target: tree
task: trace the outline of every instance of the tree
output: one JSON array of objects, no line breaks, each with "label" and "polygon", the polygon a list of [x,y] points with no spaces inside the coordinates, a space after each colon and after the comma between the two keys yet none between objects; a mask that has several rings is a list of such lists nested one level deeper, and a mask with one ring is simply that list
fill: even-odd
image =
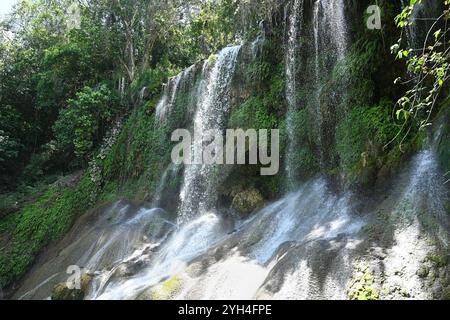
[{"label": "tree", "polygon": [[76,158],[80,164],[85,164],[89,159],[90,153],[94,148],[98,146],[108,128],[116,118],[120,112],[120,108],[117,95],[112,92],[105,84],[95,89],[86,87],[76,94],[76,98],[68,100],[68,107],[62,110],[53,127],[57,148],[69,159]]}]

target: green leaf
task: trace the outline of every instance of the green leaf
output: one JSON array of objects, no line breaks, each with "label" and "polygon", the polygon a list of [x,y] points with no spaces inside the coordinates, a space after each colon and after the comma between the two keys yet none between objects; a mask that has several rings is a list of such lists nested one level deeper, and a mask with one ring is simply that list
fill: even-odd
[{"label": "green leaf", "polygon": [[434,33],[435,40],[437,41],[440,35],[441,31],[440,29],[438,30]]}]

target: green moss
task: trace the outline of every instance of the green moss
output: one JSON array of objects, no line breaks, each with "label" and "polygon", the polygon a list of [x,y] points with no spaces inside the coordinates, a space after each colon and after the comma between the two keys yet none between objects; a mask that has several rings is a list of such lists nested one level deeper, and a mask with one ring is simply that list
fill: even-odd
[{"label": "green moss", "polygon": [[444,206],[447,213],[448,214],[450,215],[450,200],[446,200],[448,201],[445,201]]},{"label": "green moss", "polygon": [[295,147],[293,148],[292,163],[294,164],[294,168],[293,168],[298,175],[303,178],[311,176],[319,170],[319,165],[318,160],[314,151],[314,146],[311,140],[310,132],[308,123],[310,123],[309,115],[306,109],[300,109],[292,114],[292,119],[293,129],[296,134],[296,137],[294,141]]},{"label": "green moss", "polygon": [[151,300],[167,300],[171,298],[180,290],[181,286],[181,278],[178,276],[174,276],[166,281],[160,285],[152,292],[151,296]]},{"label": "green moss", "polygon": [[241,105],[235,108],[230,116],[229,125],[230,128],[255,129],[274,129],[278,127],[278,123],[277,119],[274,114],[269,113],[265,107],[263,102],[257,97],[251,97]]},{"label": "green moss", "polygon": [[382,101],[379,106],[369,107],[357,107],[352,110],[347,117],[340,122],[336,130],[337,150],[340,160],[341,172],[345,173],[350,179],[350,184],[355,182],[365,185],[373,183],[378,177],[390,177],[409,155],[422,148],[424,139],[424,133],[413,128],[410,133],[406,136],[399,135],[399,128],[392,118],[391,113],[392,103],[388,101]]},{"label": "green moss", "polygon": [[208,58],[207,60],[209,65],[214,65],[217,60],[217,55],[215,54],[211,54]]},{"label": "green moss", "polygon": [[106,184],[103,188],[103,190],[101,194],[101,196],[98,201],[101,202],[112,202],[116,200],[119,197],[120,193],[119,191],[120,189],[119,185],[117,181],[110,181],[106,183]]},{"label": "green moss", "polygon": [[338,125],[336,136],[338,153],[341,160],[341,166],[346,170],[351,170],[361,161],[362,155],[369,148],[368,144],[372,144],[374,148],[380,148],[387,144],[394,137],[398,131],[397,127],[392,123],[391,112],[392,103],[387,101],[378,106],[372,107],[355,107],[344,120]]},{"label": "green moss", "polygon": [[349,300],[379,300],[379,294],[378,290],[374,288],[375,279],[372,273],[367,265],[363,264],[359,264],[356,268],[353,279],[352,279],[348,293]]},{"label": "green moss", "polygon": [[17,214],[9,214],[5,217],[2,217],[0,220],[0,234],[2,234],[6,233],[11,230],[14,226],[16,217]]},{"label": "green moss", "polygon": [[367,234],[369,240],[373,240],[377,239],[378,231],[379,231],[376,225],[368,225],[363,228],[363,232]]},{"label": "green moss", "polygon": [[[322,144],[326,145],[326,152],[325,157],[332,160],[336,157],[337,161],[329,161],[328,168],[336,174],[344,173],[348,183],[365,185],[373,183],[378,176],[380,169],[384,167],[383,175],[388,177],[400,162],[401,154],[391,151],[398,148],[401,142],[406,145],[411,144],[417,133],[417,128],[413,127],[405,140],[401,141],[406,131],[388,145],[399,132],[401,127],[392,116],[395,102],[391,99],[402,95],[402,88],[391,85],[397,76],[402,73],[401,67],[390,58],[388,50],[384,50],[386,39],[375,33],[368,30],[360,30],[356,36],[355,41],[344,59],[340,60],[333,70],[331,79],[327,83],[321,98],[321,109],[325,114],[324,125],[327,131],[322,134]],[[388,154],[395,156],[389,159]],[[395,27],[391,25],[386,27]]]},{"label": "green moss", "polygon": [[[152,193],[155,189],[160,179],[161,173],[170,162],[170,153],[172,145],[170,142],[170,129],[167,125],[157,126],[155,120],[155,115],[148,105],[138,109],[132,113],[122,130],[116,142],[108,155],[100,164],[105,182],[110,190],[114,191],[114,186],[117,186],[119,194],[126,195],[132,195],[132,198],[140,198]],[[136,195],[139,191],[141,195]]]},{"label": "green moss", "polygon": [[449,261],[448,255],[440,254],[429,254],[426,259],[432,263],[434,267],[439,268],[446,267],[448,264],[448,259]]},{"label": "green moss", "polygon": [[77,186],[72,189],[60,190],[53,185],[34,203],[29,205],[8,219],[13,219],[14,223],[10,221],[6,220],[7,226],[3,223],[3,229],[7,228],[11,238],[6,245],[0,250],[0,287],[4,287],[16,280],[29,268],[33,261],[35,256],[48,244],[63,237],[67,233],[77,215],[88,209],[94,203],[90,200],[95,197],[96,191],[93,184],[88,176],[84,176]]}]

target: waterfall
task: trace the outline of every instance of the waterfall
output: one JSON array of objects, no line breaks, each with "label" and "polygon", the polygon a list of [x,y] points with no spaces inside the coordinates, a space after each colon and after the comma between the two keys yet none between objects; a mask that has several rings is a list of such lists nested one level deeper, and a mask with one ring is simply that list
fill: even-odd
[{"label": "waterfall", "polygon": [[[401,192],[396,206],[391,214],[397,222],[397,227],[393,234],[394,240],[394,245],[389,251],[383,264],[384,272],[387,277],[386,286],[391,287],[397,286],[405,289],[414,299],[433,299],[432,293],[423,290],[423,280],[419,275],[419,271],[423,266],[422,262],[427,261],[428,257],[436,251],[436,239],[440,239],[437,243],[448,248],[450,223],[445,203],[449,201],[448,192],[445,188],[443,179],[439,167],[434,148],[433,147],[422,151],[413,158],[407,177],[406,185]],[[401,269],[402,277],[394,277]]]},{"label": "waterfall", "polygon": [[297,97],[296,98],[297,90],[296,80],[297,66],[298,44],[299,26],[302,24],[298,21],[303,15],[303,10],[304,0],[295,0],[288,18],[288,23],[286,59],[286,96],[288,107],[287,116],[287,128],[288,142],[286,167],[287,181],[287,185],[288,189],[292,189],[295,183],[294,156],[296,146],[295,131],[295,125],[293,117],[293,113],[297,110],[298,106]]},{"label": "waterfall", "polygon": [[[326,158],[325,154],[327,147],[325,141],[328,137],[328,132],[331,128],[326,127],[329,116],[322,113],[321,99],[323,88],[335,65],[344,58],[349,46],[349,40],[347,22],[345,16],[343,0],[315,0],[312,9],[311,29],[303,28],[304,2],[300,0],[295,0],[292,6],[287,19],[288,28],[287,35],[286,66],[286,95],[288,107],[287,118],[287,126],[288,142],[286,168],[288,189],[292,189],[295,184],[295,154],[299,147],[295,131],[294,114],[300,108],[297,95],[300,88],[296,80],[299,66],[298,61],[299,51],[309,50],[306,46],[299,47],[300,37],[307,37],[309,30],[311,30],[313,41],[312,51],[310,56],[313,62],[305,61],[304,65],[312,65],[311,76],[306,77],[309,83],[300,84],[309,89],[308,96],[308,109],[311,115],[312,126],[318,148],[318,160],[323,168]],[[334,97],[328,97],[333,99],[342,94],[336,91],[331,93]]]},{"label": "waterfall", "polygon": [[[122,201],[97,209],[78,220],[73,229],[51,254],[47,254],[45,263],[34,268],[15,296],[20,299],[47,299],[56,285],[68,279],[67,266],[77,265],[92,277],[85,299],[348,299],[349,286],[354,285],[355,263],[365,262],[381,273],[376,278],[388,289],[400,287],[416,292],[416,297],[429,298],[418,273],[422,263],[435,248],[431,240],[448,245],[450,225],[446,205],[448,201],[433,146],[417,154],[393,180],[389,191],[374,189],[364,193],[357,191],[336,192],[325,177],[316,177],[306,181],[297,181],[295,154],[299,145],[295,120],[296,112],[302,107],[311,114],[318,131],[316,139],[322,162],[326,156],[326,129],[330,115],[323,113],[321,103],[330,74],[340,60],[344,59],[350,43],[344,9],[344,0],[312,0],[311,21],[305,21],[307,6],[305,0],[293,0],[286,9],[285,56],[286,97],[288,108],[286,117],[288,140],[286,170],[288,192],[247,217],[240,217],[216,207],[219,187],[225,169],[202,164],[199,156],[205,141],[196,136],[191,146],[196,162],[185,166],[170,164],[162,175],[151,205]],[[224,48],[217,56],[192,66],[170,79],[156,108],[157,125],[173,123],[171,117],[178,106],[188,109],[191,118],[190,129],[197,133],[213,130],[223,132],[230,109],[237,65],[241,65],[244,49],[238,46]],[[254,60],[260,52],[265,35],[261,26],[261,35],[247,48]],[[175,197],[178,201],[177,217],[157,207]],[[184,170],[180,193],[174,192],[166,199],[170,184]],[[298,81],[301,70],[309,70],[308,83]],[[180,105],[180,95],[188,96],[187,105]],[[433,228],[437,238],[430,237],[427,228]],[[335,89],[330,95],[344,94]],[[390,292],[381,298],[392,298]],[[363,273],[364,281],[371,277]],[[311,41],[300,42],[301,37]]]},{"label": "waterfall", "polygon": [[[398,185],[390,198],[370,206],[363,213],[357,209],[367,199],[357,197],[351,193],[337,195],[330,190],[325,179],[314,179],[306,183],[298,190],[267,206],[250,218],[233,224],[219,215],[212,213],[201,215],[178,227],[165,218],[166,214],[160,210],[135,208],[131,204],[119,203],[107,209],[83,228],[73,233],[74,238],[65,249],[32,274],[25,287],[18,294],[19,299],[46,298],[55,284],[66,279],[65,271],[68,265],[76,264],[88,268],[94,277],[87,299],[154,299],[160,297],[167,299],[346,299],[354,264],[361,259],[372,265],[379,264],[388,287],[400,286],[413,292],[416,298],[430,298],[421,288],[421,282],[417,273],[427,254],[433,250],[432,243],[417,221],[420,216],[429,212],[441,221],[446,221],[445,195],[433,151],[426,150],[415,157],[409,168],[396,179]],[[386,244],[376,242],[369,255],[364,249],[371,243],[363,228],[373,218],[379,220],[377,213],[386,210],[387,215],[393,217],[394,242]],[[448,226],[438,231],[441,237],[448,239]],[[381,250],[386,252],[383,259],[375,259],[374,254]],[[176,285],[167,293],[167,278]],[[397,276],[400,269],[405,277]]]},{"label": "waterfall", "polygon": [[202,255],[218,241],[222,237],[226,234],[226,230],[221,228],[221,221],[219,217],[213,214],[207,214],[194,219],[187,223],[169,238],[156,254],[152,255],[145,268],[124,281],[111,281],[111,273],[107,273],[104,281],[105,285],[92,296],[93,299],[102,300],[111,300],[138,299],[145,295],[145,291],[168,277],[174,276],[178,273],[194,258]]},{"label": "waterfall", "polygon": [[173,107],[175,102],[177,92],[180,81],[183,76],[184,71],[173,78],[170,79],[165,88],[164,92],[163,97],[159,102],[156,108],[156,115],[158,120],[164,120],[167,116]]},{"label": "waterfall", "polygon": [[[194,131],[203,135],[208,130],[220,130],[224,129],[225,116],[229,110],[229,94],[230,86],[238,56],[241,46],[226,47],[218,54],[216,62],[212,66],[207,60],[203,66],[203,80],[199,87],[199,92],[197,93],[200,98],[194,118]],[[185,166],[184,180],[180,195],[179,222],[185,222],[195,215],[207,212],[214,205],[216,196],[216,180],[214,173],[217,168],[214,166],[201,164],[201,155],[203,144],[201,137],[195,137],[192,149],[195,159],[195,163]]]},{"label": "waterfall", "polygon": [[258,36],[257,37],[251,44],[251,48],[253,59],[255,59],[260,53],[263,45],[266,39],[266,35],[264,23],[261,21],[259,24]]},{"label": "waterfall", "polygon": [[140,90],[138,98],[138,103],[139,105],[143,104],[144,101],[147,93],[148,92],[148,88],[146,87],[144,87]]},{"label": "waterfall", "polygon": [[316,0],[321,2],[324,12],[323,17],[321,23],[326,30],[323,34],[327,34],[331,37],[332,43],[336,51],[337,58],[342,59],[345,55],[348,45],[348,37],[347,22],[344,11],[345,6],[344,5],[345,0]]},{"label": "waterfall", "polygon": [[[412,49],[415,48],[415,47],[417,43],[417,37],[416,28],[414,27],[415,23],[415,21],[413,21],[411,25],[409,25],[406,29],[406,33],[407,37],[408,47]],[[406,0],[401,0],[402,9],[404,10],[406,8],[405,1]],[[415,9],[414,8],[412,17],[410,17],[410,19],[414,17],[414,16],[417,12],[417,9]],[[420,4],[416,4],[417,7]]]},{"label": "waterfall", "polygon": [[[418,2],[414,5],[415,6],[409,19],[411,23],[407,26],[406,31],[408,46],[410,48],[414,51],[421,50],[422,45],[419,38],[418,19],[421,14],[424,10],[425,6],[424,3]],[[401,0],[402,9],[406,8],[405,0]]]},{"label": "waterfall", "polygon": [[[194,64],[174,77],[169,80],[165,87],[163,95],[159,101],[156,107],[156,116],[160,123],[164,122],[170,115],[176,102],[177,96],[183,86],[187,86],[191,89],[196,85],[192,81],[195,76],[197,64]],[[182,106],[188,108],[191,112],[191,104],[186,106]],[[192,92],[196,91],[194,90],[188,90]]]},{"label": "waterfall", "polygon": [[166,169],[162,175],[159,183],[154,193],[154,195],[152,203],[154,207],[161,207],[161,205],[163,194],[167,187],[170,183],[170,181],[173,181],[178,173],[180,167],[174,164],[170,164]]},{"label": "waterfall", "polygon": [[[324,180],[319,179],[308,182],[299,191],[288,195],[263,209],[252,218],[236,226],[237,232],[223,237],[199,259],[177,275],[183,278],[183,274],[192,274],[183,284],[182,289],[172,298],[179,299],[245,299],[266,298],[266,290],[271,290],[270,282],[282,279],[277,273],[280,268],[284,268],[286,262],[283,256],[289,255],[292,262],[302,260],[313,259],[318,256],[327,256],[329,250],[319,250],[322,243],[340,243],[343,239],[347,239],[347,245],[354,238],[365,222],[351,213],[351,205],[349,196],[333,196],[329,191]],[[299,248],[308,247],[311,243],[315,243],[315,250],[310,250],[307,255],[299,255],[297,250],[291,250],[290,245],[297,244]],[[311,286],[306,285],[297,290],[290,298],[295,299],[307,294]],[[330,268],[328,276],[330,283],[338,282],[342,274],[333,272]],[[352,247],[348,245],[338,252],[345,258],[347,250],[351,251]],[[341,270],[351,269],[351,263],[343,263]],[[342,286],[338,286],[341,297],[346,294]],[[203,269],[201,273],[194,273],[199,268]],[[283,281],[282,286],[293,284]],[[317,271],[311,269],[312,278]],[[274,297],[272,292],[268,297]],[[305,271],[306,267],[298,270]]]},{"label": "waterfall", "polygon": [[314,87],[311,100],[314,116],[313,118],[316,123],[317,133],[317,141],[319,152],[319,162],[323,168],[325,160],[324,150],[326,146],[324,143],[324,135],[329,128],[324,127],[324,117],[321,105],[321,98],[324,82],[326,78],[332,71],[336,63],[344,58],[349,45],[347,22],[345,17],[343,0],[316,0],[313,9],[313,19],[312,23],[314,42],[314,78],[313,82]]},{"label": "waterfall", "polygon": [[[320,73],[320,24],[321,2],[322,1],[318,0],[314,3],[313,20],[314,42],[314,82],[315,89],[314,90],[313,102],[315,106],[315,118],[317,122],[317,137],[318,145],[322,147],[322,135],[321,131],[323,122],[322,111],[320,105],[321,84]],[[319,148],[319,160],[322,165],[323,163],[323,155],[322,148]]]}]

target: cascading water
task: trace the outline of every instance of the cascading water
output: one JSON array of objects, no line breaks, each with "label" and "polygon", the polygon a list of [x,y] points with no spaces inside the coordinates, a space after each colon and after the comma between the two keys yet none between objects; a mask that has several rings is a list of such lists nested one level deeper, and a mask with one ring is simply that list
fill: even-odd
[{"label": "cascading water", "polygon": [[259,30],[257,38],[252,42],[251,47],[252,55],[254,60],[260,53],[262,48],[262,47],[266,39],[266,34],[264,24],[263,22],[260,22],[259,26]]},{"label": "cascading water", "polygon": [[[68,265],[77,264],[87,268],[94,277],[87,299],[226,299],[345,299],[355,263],[362,258],[373,265],[382,264],[387,283],[408,288],[416,298],[428,298],[420,293],[421,283],[416,273],[431,246],[414,216],[414,212],[431,212],[443,222],[445,217],[445,191],[440,183],[436,162],[431,151],[424,151],[398,179],[398,186],[391,197],[361,212],[361,204],[367,201],[352,194],[335,195],[327,186],[327,182],[320,178],[308,182],[297,192],[290,194],[243,221],[234,221],[231,217],[223,218],[215,214],[204,214],[177,228],[166,217],[162,210],[136,209],[131,204],[119,203],[105,211],[89,225],[73,233],[74,241],[58,256],[33,273],[26,286],[18,292],[18,298],[46,298],[54,284],[65,279],[64,272]],[[372,247],[363,228],[377,212],[388,210],[396,223],[394,244],[376,244],[372,249],[387,251],[383,260],[371,261],[365,247]],[[447,238],[448,225],[440,234]],[[400,217],[406,217],[406,224],[400,224]],[[399,270],[408,276],[403,278],[398,277]],[[173,286],[168,292],[169,282]]]},{"label": "cascading water", "polygon": [[[241,46],[236,46],[232,47],[227,47],[218,54],[216,62],[212,66],[207,62],[204,63],[203,70],[203,82],[200,86],[199,96],[201,96],[194,119],[194,132],[200,134],[204,134],[209,130],[217,130],[221,131],[224,127],[224,123],[225,117],[229,109],[229,95],[230,85]],[[207,212],[215,201],[214,197],[216,184],[217,182],[214,177],[214,172],[216,167],[212,165],[202,164],[202,156],[203,144],[202,137],[194,137],[194,141],[192,146],[192,150],[194,157],[194,164],[190,164],[185,167],[184,180],[180,196],[181,202],[179,212],[179,218],[180,222],[185,222],[194,216],[200,214]]]},{"label": "cascading water", "polygon": [[161,178],[158,186],[155,192],[152,203],[154,207],[161,207],[162,196],[170,182],[174,180],[179,173],[180,169],[180,167],[174,164],[170,164],[166,170],[164,172]]},{"label": "cascading water", "polygon": [[336,50],[336,54],[338,59],[342,59],[344,57],[347,50],[349,41],[348,38],[347,21],[345,16],[344,7],[344,0],[318,0],[321,4],[321,8],[323,8],[322,20],[320,24],[323,29],[320,33],[323,37],[326,34],[331,38],[332,44]]},{"label": "cascading water", "polygon": [[[310,119],[314,122],[314,131],[319,154],[318,159],[322,168],[326,156],[323,151],[326,147],[323,137],[328,135],[324,116],[321,104],[321,97],[324,86],[335,65],[344,58],[349,45],[349,40],[343,0],[317,0],[313,3],[312,12],[312,20],[310,28],[304,23],[304,0],[293,1],[287,21],[287,26],[286,75],[286,95],[288,107],[287,118],[288,145],[286,165],[288,188],[292,189],[295,183],[295,170],[294,166],[296,150],[300,147],[295,134],[295,114],[300,108],[298,96],[299,87],[308,88],[307,105],[302,107],[307,108],[311,115]],[[313,76],[304,77],[309,83],[297,84],[298,69],[300,69],[298,58],[301,51],[309,50],[303,41],[303,47],[299,46],[301,39],[308,37],[309,29],[313,39],[313,45],[311,55],[312,62],[307,60],[302,62],[305,66],[310,65],[314,66],[309,70]],[[341,95],[337,92],[333,92],[334,95]]]},{"label": "cascading water", "polygon": [[130,277],[116,281],[112,281],[107,285],[90,297],[93,299],[106,300],[117,300],[145,298],[146,292],[153,286],[170,277],[176,276],[194,258],[202,255],[222,237],[229,231],[222,227],[220,217],[213,214],[206,214],[185,224],[182,229],[178,230],[169,238],[161,249],[154,254],[145,269]]},{"label": "cascading water", "polygon": [[349,44],[347,26],[344,10],[344,5],[342,0],[316,0],[313,9],[313,18],[312,25],[314,41],[314,79],[312,82],[314,86],[311,100],[312,108],[314,114],[313,118],[316,123],[317,133],[317,142],[320,151],[319,160],[322,167],[325,160],[323,151],[325,147],[323,140],[324,131],[328,130],[324,126],[324,117],[320,100],[323,88],[326,78],[331,72],[335,64],[339,61],[344,58]]},{"label": "cascading water", "polygon": [[156,108],[156,115],[159,120],[165,119],[170,111],[174,104],[179,84],[184,72],[182,72],[173,78],[167,83],[163,97],[158,104]]},{"label": "cascading water", "polygon": [[432,147],[417,154],[411,162],[410,174],[406,175],[406,183],[399,193],[399,197],[391,215],[397,226],[392,236],[393,244],[387,251],[382,264],[383,274],[386,280],[384,284],[385,288],[402,288],[403,291],[397,293],[399,298],[403,297],[418,299],[433,299],[433,289],[429,290],[421,272],[424,268],[428,268],[425,263],[437,250],[435,238],[443,246],[448,248],[450,223],[445,205],[449,198],[443,182],[444,180],[440,171],[435,152]]},{"label": "cascading water", "polygon": [[[321,1],[316,1],[314,4],[313,20],[314,40],[314,51],[315,55],[314,68],[314,83],[315,87],[313,100],[315,105],[315,118],[317,122],[317,126],[318,130],[317,135],[318,145],[322,147],[322,136],[321,132],[323,121],[322,115],[322,111],[320,105],[320,95],[321,91],[320,74],[320,20],[321,20],[319,15],[321,12]],[[320,153],[319,161],[320,161],[322,166],[323,158],[322,152]]]},{"label": "cascading water", "polygon": [[286,59],[286,98],[288,106],[287,119],[287,123],[288,145],[286,166],[287,182],[288,189],[293,189],[295,181],[294,163],[294,152],[296,147],[295,132],[295,126],[293,116],[298,107],[296,78],[297,68],[298,44],[299,26],[302,24],[298,21],[303,15],[303,0],[295,0],[292,5],[290,15],[287,17],[288,25]]},{"label": "cascading water", "polygon": [[[158,103],[156,109],[156,117],[160,122],[164,122],[170,115],[175,105],[177,97],[182,86],[188,86],[191,92],[194,92],[193,87],[195,84],[194,78],[197,71],[197,64],[194,64],[174,77],[169,80],[165,87],[164,93],[162,97]],[[189,101],[188,106],[184,106],[191,110],[194,103],[195,105],[195,101]],[[191,100],[195,100],[193,96]]]},{"label": "cascading water", "polygon": [[71,234],[66,237],[66,246],[58,251],[54,259],[41,266],[18,295],[18,299],[44,299],[50,295],[52,287],[50,281],[67,281],[66,269],[73,265],[84,269],[96,276],[96,280],[93,282],[92,295],[103,287],[112,276],[122,267],[126,261],[135,261],[135,267],[137,271],[145,259],[143,252],[150,252],[159,245],[160,241],[166,238],[173,228],[173,224],[164,218],[160,209],[138,208],[131,203],[120,201],[111,206],[103,209],[97,216],[84,218],[76,225]]}]

